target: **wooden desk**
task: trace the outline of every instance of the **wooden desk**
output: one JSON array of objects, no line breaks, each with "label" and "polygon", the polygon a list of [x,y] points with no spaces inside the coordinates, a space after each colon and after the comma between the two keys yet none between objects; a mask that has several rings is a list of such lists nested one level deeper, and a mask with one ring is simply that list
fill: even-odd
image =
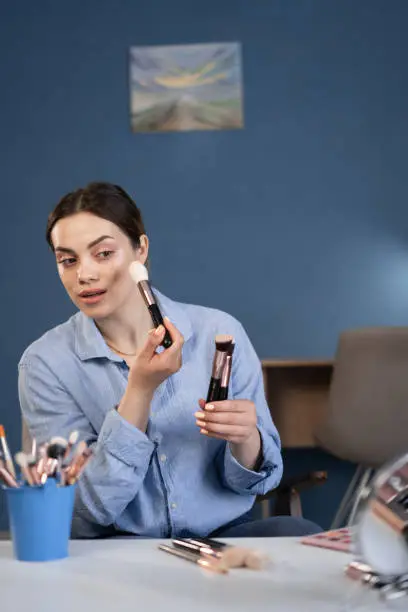
[{"label": "wooden desk", "polygon": [[321,421],[328,404],[328,398],[333,366],[333,360],[291,360],[267,359],[262,361],[266,397],[271,411],[272,417],[281,437],[282,447],[289,448],[314,447],[316,443],[314,437],[315,429]]}]

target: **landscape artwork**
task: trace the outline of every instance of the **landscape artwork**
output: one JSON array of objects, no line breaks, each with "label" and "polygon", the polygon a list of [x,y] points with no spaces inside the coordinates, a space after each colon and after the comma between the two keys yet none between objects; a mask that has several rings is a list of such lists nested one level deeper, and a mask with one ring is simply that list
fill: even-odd
[{"label": "landscape artwork", "polygon": [[213,43],[203,44],[137,47],[130,47],[130,100],[131,126],[133,132],[162,132],[177,131],[239,129],[243,127],[241,47],[239,43]]}]

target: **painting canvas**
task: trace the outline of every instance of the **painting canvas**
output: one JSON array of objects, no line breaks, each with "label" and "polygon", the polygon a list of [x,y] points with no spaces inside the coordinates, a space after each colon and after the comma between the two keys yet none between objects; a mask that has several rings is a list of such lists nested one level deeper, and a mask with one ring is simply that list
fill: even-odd
[{"label": "painting canvas", "polygon": [[239,43],[218,43],[214,44],[204,44],[140,47],[130,47],[130,93],[131,127],[134,132],[156,132],[202,130],[237,129],[243,127],[241,50]]}]

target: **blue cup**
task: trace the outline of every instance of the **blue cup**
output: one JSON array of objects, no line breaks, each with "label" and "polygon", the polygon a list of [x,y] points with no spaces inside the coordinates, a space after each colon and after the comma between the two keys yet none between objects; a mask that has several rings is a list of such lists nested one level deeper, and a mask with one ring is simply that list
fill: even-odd
[{"label": "blue cup", "polygon": [[50,561],[67,557],[74,503],[76,485],[66,486],[58,486],[55,478],[49,478],[43,486],[23,486],[19,488],[5,488],[8,508],[10,527],[15,557],[21,561]]}]

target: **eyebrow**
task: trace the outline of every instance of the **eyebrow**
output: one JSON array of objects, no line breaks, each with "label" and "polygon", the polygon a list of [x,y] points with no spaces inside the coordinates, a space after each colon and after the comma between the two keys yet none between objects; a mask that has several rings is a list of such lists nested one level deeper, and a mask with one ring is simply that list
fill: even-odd
[{"label": "eyebrow", "polygon": [[[87,246],[88,249],[92,248],[92,247],[106,239],[114,239],[114,237],[107,235],[103,235],[98,238],[90,242]],[[55,246],[55,252],[60,252],[72,254],[75,254],[75,251],[73,249],[61,246],[57,246],[56,248]]]}]

